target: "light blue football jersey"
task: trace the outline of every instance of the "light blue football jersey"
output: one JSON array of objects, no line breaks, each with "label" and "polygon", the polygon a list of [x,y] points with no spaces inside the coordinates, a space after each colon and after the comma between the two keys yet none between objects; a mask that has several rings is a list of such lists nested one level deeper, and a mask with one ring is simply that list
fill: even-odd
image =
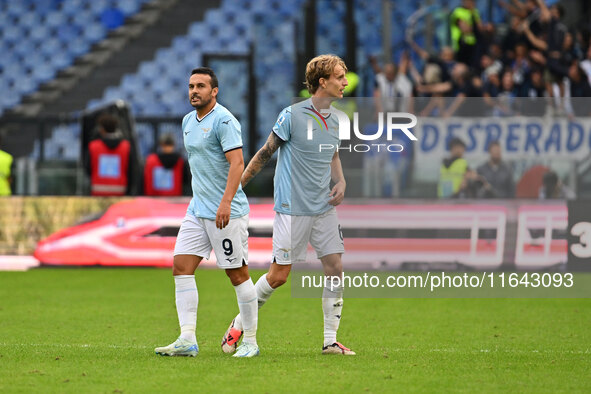
[{"label": "light blue football jersey", "polygon": [[319,111],[313,106],[311,98],[284,109],[280,114],[272,131],[285,142],[279,149],[274,179],[274,211],[281,213],[299,216],[317,215],[325,212],[333,207],[328,204],[330,190],[331,170],[330,166],[335,152],[340,145],[338,130],[339,121],[336,113],[340,112],[332,106],[329,111]]},{"label": "light blue football jersey", "polygon": [[[241,126],[235,117],[222,104],[216,103],[212,110],[199,121],[196,110],[189,113],[183,118],[182,125],[184,144],[187,151],[192,178],[193,197],[189,205],[187,212],[196,217],[215,220],[217,211],[226,187],[228,173],[230,166],[224,153],[242,147]],[[240,184],[231,204],[231,218],[237,218],[249,214],[249,204]]]}]

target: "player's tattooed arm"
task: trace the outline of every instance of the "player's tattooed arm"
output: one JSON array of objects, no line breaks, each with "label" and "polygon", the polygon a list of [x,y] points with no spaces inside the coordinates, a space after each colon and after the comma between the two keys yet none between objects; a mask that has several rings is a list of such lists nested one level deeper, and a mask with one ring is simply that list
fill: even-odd
[{"label": "player's tattooed arm", "polygon": [[256,176],[269,161],[273,155],[285,142],[273,132],[271,132],[265,144],[255,155],[243,172],[241,181],[242,187],[246,186],[254,176]]}]

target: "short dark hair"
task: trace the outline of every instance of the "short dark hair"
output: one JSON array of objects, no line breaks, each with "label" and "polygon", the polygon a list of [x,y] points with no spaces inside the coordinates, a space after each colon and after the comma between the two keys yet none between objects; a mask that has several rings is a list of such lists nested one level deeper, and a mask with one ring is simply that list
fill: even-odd
[{"label": "short dark hair", "polygon": [[455,137],[451,139],[448,145],[448,147],[450,150],[454,147],[457,146],[461,146],[465,149],[466,148],[466,144],[463,141],[463,140],[457,137]]},{"label": "short dark hair", "polygon": [[171,133],[167,133],[160,136],[159,140],[159,144],[162,146],[175,146],[175,141],[174,137]]},{"label": "short dark hair", "polygon": [[564,17],[565,13],[565,9],[563,5],[559,3],[557,3],[553,5],[557,10],[559,14],[559,18],[561,19]]},{"label": "short dark hair", "polygon": [[196,68],[191,71],[191,75],[198,74],[202,74],[209,75],[211,79],[211,87],[214,88],[218,87],[218,81],[217,77],[212,69],[208,67],[199,67],[197,68]]},{"label": "short dark hair", "polygon": [[490,151],[491,147],[496,146],[500,147],[500,143],[499,140],[495,140],[491,141],[488,145],[487,150]]},{"label": "short dark hair", "polygon": [[114,133],[116,130],[118,126],[118,121],[116,117],[107,113],[102,113],[97,119],[97,124],[108,133]]}]

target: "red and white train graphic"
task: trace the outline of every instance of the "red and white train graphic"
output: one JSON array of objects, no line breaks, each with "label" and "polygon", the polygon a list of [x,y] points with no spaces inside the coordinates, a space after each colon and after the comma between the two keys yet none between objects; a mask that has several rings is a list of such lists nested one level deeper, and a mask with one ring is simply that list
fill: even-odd
[{"label": "red and white train graphic", "polygon": [[[346,252],[342,258],[346,268],[396,269],[419,264],[446,266],[459,264],[475,269],[493,269],[502,266],[505,251],[508,208],[502,205],[484,204],[466,204],[417,203],[413,204],[364,205],[344,204],[338,207],[339,218],[344,235]],[[34,257],[44,265],[171,266],[176,235],[187,208],[187,200],[174,200],[138,198],[114,204],[104,213],[72,227],[61,230],[39,242]],[[519,207],[517,239],[515,247],[515,263],[518,268],[537,268],[566,262],[567,249],[566,240],[562,237],[554,238],[555,234],[566,229],[567,211],[565,206],[532,205]],[[272,226],[274,214],[271,204],[252,204],[250,213],[249,264],[255,267],[266,267],[272,259]],[[213,266],[215,257],[213,253],[203,264]],[[311,248],[307,257],[310,262],[317,260]]]}]

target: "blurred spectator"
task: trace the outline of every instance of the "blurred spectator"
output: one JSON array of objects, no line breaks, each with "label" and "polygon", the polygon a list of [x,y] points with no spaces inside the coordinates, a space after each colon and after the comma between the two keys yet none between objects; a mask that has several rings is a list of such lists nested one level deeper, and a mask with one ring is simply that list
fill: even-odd
[{"label": "blurred spectator", "polygon": [[559,4],[555,4],[548,8],[543,0],[538,0],[539,10],[539,21],[541,25],[541,31],[540,36],[536,35],[530,27],[529,21],[524,21],[522,25],[524,33],[532,46],[543,52],[545,58],[546,68],[545,78],[549,95],[553,96],[552,83],[558,86],[560,98],[564,96],[564,86],[561,79],[566,76],[566,70],[564,61],[568,54],[568,49],[570,45],[567,29],[565,25],[561,23],[561,19],[564,14],[564,8]]},{"label": "blurred spectator", "polygon": [[501,84],[498,73],[494,72],[487,76],[486,81],[483,86],[483,92],[484,104],[488,106],[493,112],[497,104],[496,98],[498,97],[501,90]]},{"label": "blurred spectator", "polygon": [[[586,87],[579,78],[581,68],[591,84],[591,25],[586,25],[570,32],[562,22],[566,10],[559,2],[547,7],[544,0],[521,0],[500,1],[499,5],[509,12],[509,25],[502,36],[496,32],[504,30],[481,22],[473,0],[465,0],[449,15],[452,50],[444,46],[438,57],[432,56],[412,39],[408,39],[409,44],[425,63],[422,73],[418,73],[411,61],[409,65],[410,74],[415,83],[415,98],[426,98],[417,100],[421,116],[481,116],[478,108],[466,105],[464,97],[484,97],[488,108],[496,108],[499,115],[517,115],[540,116],[553,104],[558,110],[558,114],[563,113],[566,96],[586,95]],[[446,110],[441,111],[444,96],[456,98]],[[579,70],[571,69],[572,62],[580,59]],[[516,97],[528,97],[511,108]],[[569,81],[573,81],[572,89],[566,85]],[[555,100],[546,100],[551,96]]]},{"label": "blurred spectator", "polygon": [[522,19],[526,16],[521,17],[513,16],[510,21],[509,29],[502,40],[502,51],[508,59],[514,59],[515,55],[515,44],[528,41],[526,37],[521,26]]},{"label": "blurred spectator", "polygon": [[460,185],[459,189],[453,196],[454,198],[458,198],[462,199],[467,198],[488,198],[492,197],[491,194],[490,189],[487,184],[486,179],[475,171],[470,169],[468,169],[465,174]]},{"label": "blurred spectator", "polygon": [[409,43],[411,47],[421,58],[426,63],[422,75],[418,73],[413,63],[410,61],[410,71],[415,84],[416,95],[422,98],[414,101],[418,104],[417,112],[418,110],[421,116],[433,116],[442,115],[445,105],[443,98],[444,92],[431,92],[427,89],[423,90],[419,88],[423,84],[429,86],[450,81],[451,77],[451,72],[456,63],[454,59],[454,54],[451,47],[444,46],[437,57],[430,54],[415,42],[411,40]]},{"label": "blurred spectator", "polygon": [[482,27],[479,13],[475,5],[474,0],[462,0],[461,6],[453,10],[450,17],[450,30],[452,47],[456,54],[455,58],[459,62],[474,66],[476,60],[479,31]]},{"label": "blurred spectator", "polygon": [[503,69],[503,64],[499,59],[495,59],[490,53],[487,53],[482,55],[480,59],[481,77],[482,81],[486,84],[489,78],[494,75],[498,76]]},{"label": "blurred spectator", "polygon": [[513,172],[509,165],[502,160],[501,149],[500,143],[498,141],[494,141],[489,144],[488,150],[489,152],[489,160],[477,168],[477,174],[483,177],[483,187],[486,192],[486,197],[495,198],[510,198],[514,197],[515,191],[515,186],[513,178]]},{"label": "blurred spectator", "polygon": [[569,81],[569,91],[568,100],[565,106],[568,114],[572,117],[575,116],[587,116],[591,115],[591,108],[588,100],[580,99],[584,97],[591,97],[591,87],[586,74],[578,61],[573,61],[568,71]]},{"label": "blurred spectator", "polygon": [[465,101],[466,97],[482,97],[482,86],[478,77],[472,78],[469,69],[465,63],[456,63],[452,71],[451,77],[451,81],[443,82],[430,85],[418,85],[416,90],[422,93],[438,94],[436,93],[448,94],[456,97],[442,115],[444,117],[456,115],[461,116],[473,116],[478,114],[478,112],[474,112],[467,106],[463,105]]},{"label": "blurred spectator", "polygon": [[454,55],[452,48],[447,46],[444,46],[437,57],[430,54],[424,49],[419,46],[415,41],[410,41],[410,46],[420,57],[426,64],[434,64],[439,66],[441,79],[437,82],[445,82],[450,80],[450,75],[453,68],[455,64]]},{"label": "blurred spectator", "polygon": [[509,68],[503,73],[501,83],[501,89],[498,93],[496,105],[492,115],[499,116],[510,116],[515,115],[517,91],[514,85],[514,78],[513,74]]},{"label": "blurred spectator", "polygon": [[383,72],[377,73],[374,94],[376,105],[376,112],[412,112],[412,94],[413,86],[411,81],[406,74],[408,69],[409,61],[408,55],[406,52],[402,55],[399,67],[392,63],[389,63],[384,66]]},{"label": "blurred spectator", "polygon": [[585,72],[587,76],[589,82],[591,85],[591,43],[589,43],[587,49],[585,58],[580,64],[581,67]]},{"label": "blurred spectator", "polygon": [[492,43],[489,48],[488,52],[492,58],[493,62],[495,62],[499,61],[504,66],[508,65],[512,59],[507,57],[499,43]]},{"label": "blurred spectator", "polygon": [[114,116],[104,113],[97,118],[97,123],[99,138],[92,140],[89,144],[88,150],[89,150],[88,160],[86,164],[86,170],[90,177],[91,191],[91,195],[96,196],[120,196],[125,195],[128,191],[131,167],[130,162],[130,150],[131,146],[129,141],[125,140],[122,133],[118,128],[118,121]]},{"label": "blurred spectator", "polygon": [[542,116],[545,112],[547,102],[546,97],[547,97],[545,84],[543,78],[543,71],[539,68],[535,68],[530,71],[529,77],[526,81],[526,98],[520,100],[520,105],[521,113],[526,116]]},{"label": "blurred spectator", "polygon": [[575,193],[563,184],[556,173],[557,172],[552,171],[548,171],[543,177],[542,186],[539,193],[539,199],[576,199]]},{"label": "blurred spectator", "polygon": [[523,19],[531,15],[537,9],[537,5],[536,0],[527,0],[523,3],[518,0],[511,0],[511,4],[508,3],[502,0],[498,0],[498,4],[516,18],[519,19]]},{"label": "blurred spectator", "polygon": [[438,188],[438,198],[448,198],[452,197],[458,193],[462,184],[465,175],[468,170],[468,163],[463,157],[466,147],[465,143],[459,138],[454,138],[450,140],[449,145],[450,157],[444,159],[440,169],[440,176]]},{"label": "blurred spectator", "polygon": [[[11,186],[14,170],[14,163],[13,156],[6,152],[0,149],[0,192],[0,196],[8,196],[12,194]],[[2,140],[0,135],[0,148],[2,147]]]},{"label": "blurred spectator", "polygon": [[150,154],[147,158],[144,170],[144,189],[145,195],[152,196],[179,196],[183,195],[183,186],[190,177],[186,163],[180,154],[176,151],[174,137],[170,134],[165,134],[160,138],[159,145],[159,152]]},{"label": "blurred spectator", "polygon": [[510,68],[512,73],[513,83],[517,96],[522,97],[526,97],[527,81],[528,76],[529,78],[530,68],[530,63],[527,57],[527,47],[525,43],[521,42],[515,45],[515,57],[512,63]]}]

